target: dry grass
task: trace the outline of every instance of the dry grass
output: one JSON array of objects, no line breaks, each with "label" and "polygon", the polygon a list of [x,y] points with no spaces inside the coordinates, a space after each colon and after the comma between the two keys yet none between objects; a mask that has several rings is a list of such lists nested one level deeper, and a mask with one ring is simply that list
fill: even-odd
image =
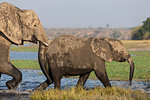
[{"label": "dry grass", "polygon": [[122,40],[123,43],[150,43],[150,40]]},{"label": "dry grass", "polygon": [[[122,40],[122,41],[124,45],[127,49],[136,48],[145,48],[150,47],[150,40]],[[150,50],[149,49],[149,51],[150,51]]]},{"label": "dry grass", "polygon": [[98,88],[87,90],[86,90],[82,88],[73,88],[64,90],[50,89],[46,91],[37,91],[33,92],[30,98],[32,100],[150,100],[150,96],[149,98],[148,95],[140,93],[139,91],[134,91],[129,89],[119,88],[111,87],[113,88]]}]

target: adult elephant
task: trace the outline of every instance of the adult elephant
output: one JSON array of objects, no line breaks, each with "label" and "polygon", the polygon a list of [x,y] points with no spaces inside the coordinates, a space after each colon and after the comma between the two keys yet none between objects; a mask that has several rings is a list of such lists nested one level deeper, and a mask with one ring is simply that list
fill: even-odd
[{"label": "adult elephant", "polygon": [[[130,65],[129,85],[130,84],[131,84],[133,76],[134,70],[134,63],[130,55],[127,51],[126,49],[121,42],[121,41],[113,39],[97,37],[83,38],[76,37],[71,35],[63,35],[55,39],[49,44],[48,48],[43,49],[43,53],[38,57],[43,57],[43,59],[40,59],[41,67],[47,69],[46,74],[48,79],[37,87],[38,90],[44,89],[50,84],[54,82],[55,89],[56,88],[60,88],[60,81],[63,75],[64,76],[71,76],[80,75],[77,85],[84,85],[89,76],[91,71],[94,71],[97,77],[104,85],[106,87],[111,85],[108,78],[106,71],[105,65],[105,61],[110,62],[115,61],[119,62],[123,62],[127,61]],[[46,63],[48,63],[48,67],[46,67]]]},{"label": "adult elephant", "polygon": [[[39,44],[44,46],[48,46],[48,40],[46,34],[42,25],[38,17],[34,11],[32,10],[22,10],[8,3],[5,2],[0,4],[0,77],[1,75],[1,74],[5,74],[9,75],[13,77],[13,79],[6,82],[8,89],[15,89],[19,84],[22,80],[22,75],[20,71],[10,62],[9,55],[9,49],[11,45],[12,44],[19,45],[23,45],[24,40],[25,41],[28,41],[33,43],[37,43],[38,40],[39,42]],[[39,48],[39,52],[40,54],[40,50]]]}]

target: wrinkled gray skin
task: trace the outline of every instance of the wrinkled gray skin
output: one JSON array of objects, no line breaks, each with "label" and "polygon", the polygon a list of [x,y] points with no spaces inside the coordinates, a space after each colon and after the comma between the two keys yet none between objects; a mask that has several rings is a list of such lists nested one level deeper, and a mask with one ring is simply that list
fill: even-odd
[{"label": "wrinkled gray skin", "polygon": [[[43,53],[39,54],[44,57],[40,61],[43,68],[47,69],[47,76],[48,74],[50,75],[45,77],[49,78],[35,89],[39,90],[46,89],[50,84],[54,82],[54,87],[56,88],[60,88],[60,81],[63,75],[64,76],[73,76],[78,75],[80,76],[78,81],[77,86],[81,85],[82,86],[84,85],[89,76],[91,71],[94,71],[97,77],[103,84],[106,87],[111,85],[108,78],[106,71],[105,65],[105,61],[110,62],[115,61],[119,62],[123,62],[127,61],[130,65],[129,85],[130,83],[130,86],[132,81],[134,70],[134,63],[131,57],[128,53],[126,49],[121,42],[122,41],[112,39],[96,37],[85,38],[81,38],[70,35],[63,35],[53,40],[48,46],[48,48],[43,49]],[[47,62],[48,63],[48,67],[46,67]]]},{"label": "wrinkled gray skin", "polygon": [[[9,75],[13,77],[13,79],[6,82],[8,89],[15,89],[19,84],[22,80],[22,75],[20,71],[12,64],[9,58],[9,49],[11,45],[12,44],[19,45],[23,45],[24,40],[25,41],[28,41],[33,43],[37,43],[37,41],[39,41],[39,45],[43,45],[43,47],[47,46],[48,44],[48,40],[46,34],[42,25],[36,14],[33,10],[22,10],[8,3],[5,2],[0,4],[0,63],[0,77],[1,75],[1,74],[5,74]],[[41,52],[39,48],[39,53]],[[42,70],[44,70],[43,68]]]}]

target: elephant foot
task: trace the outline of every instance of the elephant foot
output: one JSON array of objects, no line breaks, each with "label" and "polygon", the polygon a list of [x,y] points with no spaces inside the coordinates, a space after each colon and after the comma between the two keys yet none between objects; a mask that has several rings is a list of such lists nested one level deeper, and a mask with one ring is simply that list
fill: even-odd
[{"label": "elephant foot", "polygon": [[47,80],[45,81],[39,85],[39,86],[34,89],[36,90],[44,90],[52,83],[54,82],[50,82]]},{"label": "elephant foot", "polygon": [[12,90],[16,90],[16,89],[19,84],[20,83],[16,83],[15,80],[11,80],[6,82],[6,87],[7,85],[8,89]]}]

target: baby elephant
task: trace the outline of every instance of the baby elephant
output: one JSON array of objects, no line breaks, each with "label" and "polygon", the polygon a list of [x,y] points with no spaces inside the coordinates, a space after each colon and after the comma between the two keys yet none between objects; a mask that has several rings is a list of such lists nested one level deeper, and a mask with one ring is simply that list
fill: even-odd
[{"label": "baby elephant", "polygon": [[[43,49],[43,52],[39,54],[39,62],[42,67],[41,68],[43,72],[47,78],[47,80],[38,86],[36,89],[41,90],[41,89],[45,89],[49,85],[54,82],[54,87],[56,88],[60,88],[60,81],[63,76],[71,76],[80,75],[77,85],[78,86],[79,85],[83,86],[88,78],[90,74],[90,72],[94,71],[97,77],[103,84],[106,87],[111,85],[108,78],[106,71],[105,65],[105,61],[110,62],[115,61],[119,62],[123,62],[128,61],[129,65],[130,63],[130,69],[129,82],[130,86],[132,81],[134,70],[134,63],[130,55],[127,51],[125,47],[123,45],[120,40],[110,39],[109,38],[95,37],[83,38],[77,37],[70,35],[62,35],[54,39],[50,44],[49,42],[48,48],[40,48]],[[48,63],[48,67],[46,66]]]}]

